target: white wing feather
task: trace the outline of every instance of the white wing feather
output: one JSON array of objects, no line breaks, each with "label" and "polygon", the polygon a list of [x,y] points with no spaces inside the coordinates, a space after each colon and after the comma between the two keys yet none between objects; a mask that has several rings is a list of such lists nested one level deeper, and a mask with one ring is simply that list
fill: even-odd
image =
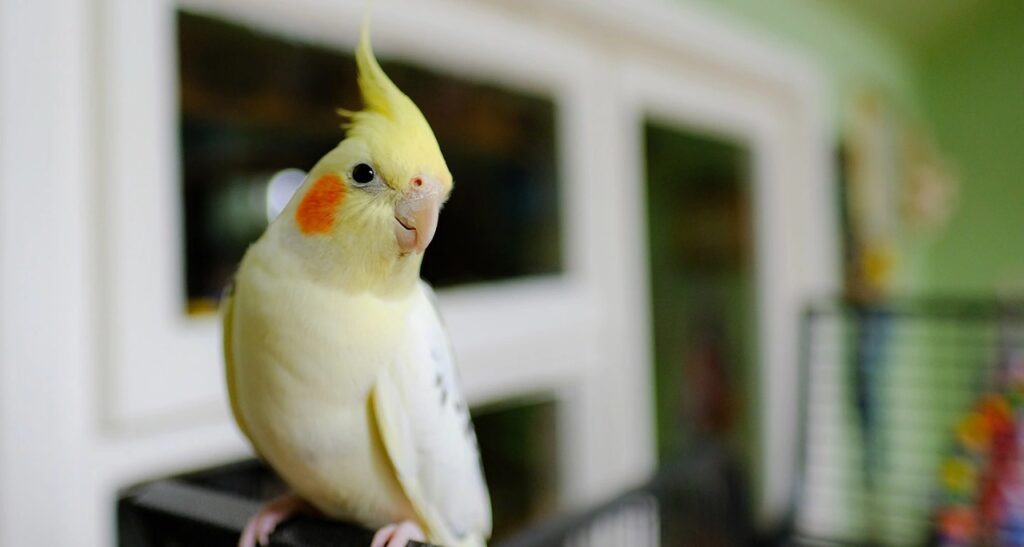
[{"label": "white wing feather", "polygon": [[383,442],[401,483],[414,508],[427,526],[432,540],[453,546],[483,545],[491,530],[491,511],[489,497],[481,470],[475,433],[461,391],[448,339],[433,302],[431,289],[423,282],[410,315],[408,344],[399,351],[396,363],[382,374],[374,391],[374,409]]}]

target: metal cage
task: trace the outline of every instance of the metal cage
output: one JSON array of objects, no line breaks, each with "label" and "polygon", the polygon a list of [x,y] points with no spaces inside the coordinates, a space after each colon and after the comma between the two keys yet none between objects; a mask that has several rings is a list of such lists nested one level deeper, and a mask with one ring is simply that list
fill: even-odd
[{"label": "metal cage", "polygon": [[[965,516],[982,501],[981,482],[994,453],[981,446],[963,448],[964,427],[980,404],[993,398],[1010,401],[1024,371],[1024,306],[992,301],[943,299],[894,302],[883,305],[863,305],[841,301],[808,306],[802,325],[800,428],[801,451],[792,523],[795,542],[808,544],[909,545],[940,544],[938,510],[950,499],[961,507]],[[962,453],[979,469],[974,485],[967,476],[952,492],[944,464]],[[974,543],[1000,543],[993,530],[980,530]],[[996,488],[1014,488],[1008,484],[995,484]],[[1016,403],[1006,405],[1016,415]]]}]

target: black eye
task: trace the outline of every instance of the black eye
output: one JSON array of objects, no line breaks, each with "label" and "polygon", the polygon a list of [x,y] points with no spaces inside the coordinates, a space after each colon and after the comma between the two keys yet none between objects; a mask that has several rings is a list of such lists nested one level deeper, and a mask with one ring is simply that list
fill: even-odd
[{"label": "black eye", "polygon": [[352,179],[359,184],[367,184],[373,181],[375,177],[375,173],[373,169],[370,165],[364,163],[360,163],[353,168],[352,173]]}]

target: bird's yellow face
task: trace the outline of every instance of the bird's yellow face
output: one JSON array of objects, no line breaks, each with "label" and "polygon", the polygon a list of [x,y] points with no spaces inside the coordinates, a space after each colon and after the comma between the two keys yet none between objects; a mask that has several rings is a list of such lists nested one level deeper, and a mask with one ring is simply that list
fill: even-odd
[{"label": "bird's yellow face", "polygon": [[[351,118],[346,139],[319,161],[309,174],[289,208],[290,219],[302,239],[308,260],[323,262],[343,260],[342,267],[349,277],[360,278],[360,285],[372,285],[375,278],[383,282],[397,273],[418,274],[420,260],[436,231],[440,209],[452,190],[452,177],[431,129],[416,105],[389,80],[374,59],[365,29],[357,54],[358,78],[365,105],[365,110],[344,114]],[[320,264],[320,270],[327,268],[328,264]]]},{"label": "bird's yellow face", "polygon": [[392,147],[382,149],[354,134],[322,159],[309,175],[294,213],[294,222],[303,236],[332,239],[341,244],[348,243],[365,247],[381,255],[398,258],[424,252],[435,234],[440,209],[451,192],[452,178],[443,161],[416,161],[416,151]]}]

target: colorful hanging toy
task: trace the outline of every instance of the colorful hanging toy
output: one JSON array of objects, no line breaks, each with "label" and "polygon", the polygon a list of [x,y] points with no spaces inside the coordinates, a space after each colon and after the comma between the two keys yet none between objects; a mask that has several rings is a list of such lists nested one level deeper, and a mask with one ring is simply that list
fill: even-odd
[{"label": "colorful hanging toy", "polygon": [[955,427],[955,443],[952,452],[940,467],[940,496],[935,518],[937,544],[945,546],[992,545],[1024,546],[1024,465],[1022,445],[1024,441],[1024,359],[1019,355],[1005,363],[1003,390],[985,394]]}]

